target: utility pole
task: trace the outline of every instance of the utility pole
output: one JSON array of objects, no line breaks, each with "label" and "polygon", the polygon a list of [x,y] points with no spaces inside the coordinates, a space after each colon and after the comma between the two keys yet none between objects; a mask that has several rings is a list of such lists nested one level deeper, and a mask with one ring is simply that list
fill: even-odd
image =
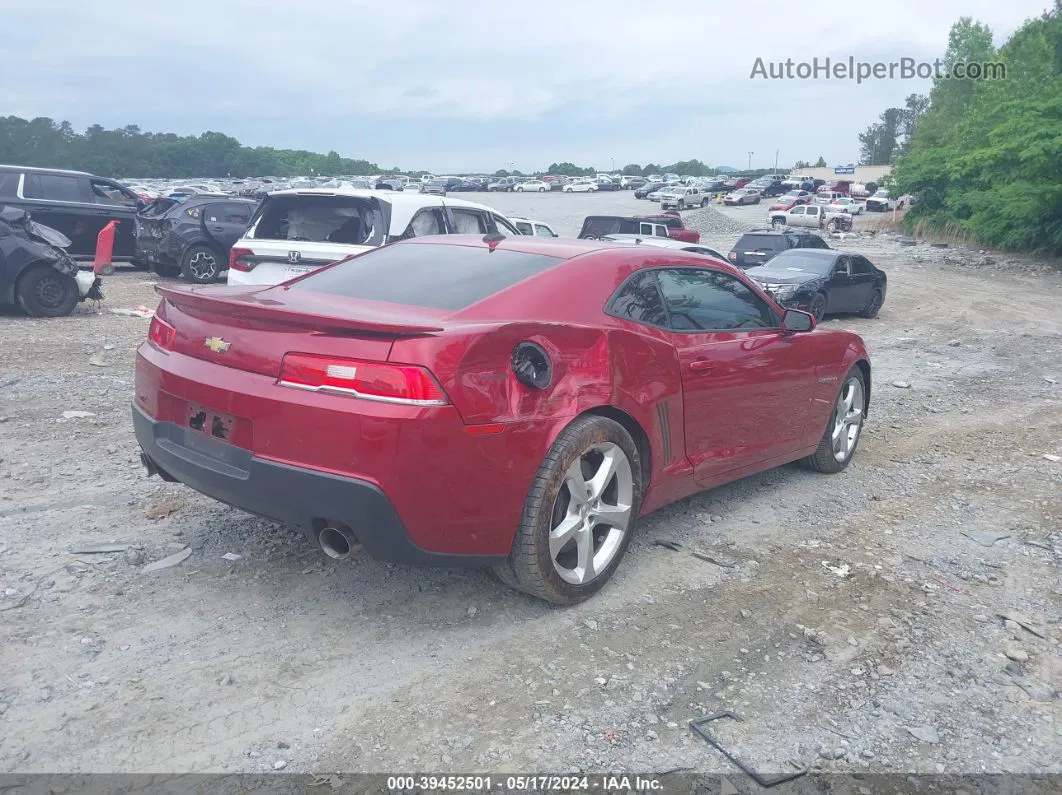
[{"label": "utility pole", "polygon": [[612,171],[614,174],[615,170],[615,158],[613,157],[611,159]]},{"label": "utility pole", "polygon": [[748,170],[751,171],[751,159],[754,153],[755,152],[749,151],[748,154]]},{"label": "utility pole", "polygon": [[776,174],[778,171],[778,163],[779,151],[781,150],[776,150],[776,154],[774,170]]}]

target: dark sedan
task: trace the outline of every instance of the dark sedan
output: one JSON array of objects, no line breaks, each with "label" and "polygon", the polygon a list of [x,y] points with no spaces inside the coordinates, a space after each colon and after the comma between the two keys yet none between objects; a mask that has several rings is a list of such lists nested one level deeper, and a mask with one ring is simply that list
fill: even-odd
[{"label": "dark sedan", "polygon": [[650,182],[634,190],[634,198],[641,199],[647,198],[648,194],[665,187],[668,183],[660,182]]},{"label": "dark sedan", "polygon": [[783,307],[807,310],[819,321],[826,314],[852,313],[867,318],[876,317],[884,302],[887,289],[887,275],[863,256],[834,250],[810,249],[791,249],[777,254],[765,265],[746,270],[746,274],[755,281]]},{"label": "dark sedan", "polygon": [[181,276],[194,283],[209,283],[216,280],[227,267],[229,249],[243,234],[257,205],[254,201],[241,198],[203,195],[182,200],[160,199],[140,212],[136,219],[136,255],[161,276]]}]

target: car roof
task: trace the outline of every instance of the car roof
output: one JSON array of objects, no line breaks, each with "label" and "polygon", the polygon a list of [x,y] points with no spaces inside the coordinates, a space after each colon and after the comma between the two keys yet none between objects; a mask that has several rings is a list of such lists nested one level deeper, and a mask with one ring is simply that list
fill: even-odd
[{"label": "car roof", "polygon": [[[774,259],[786,255],[808,257],[806,256],[818,257],[823,259],[834,258],[840,255],[845,255],[845,252],[834,249],[815,249],[796,248],[783,251],[776,255]],[[769,262],[764,264],[771,264]]]},{"label": "car roof", "polygon": [[85,176],[94,176],[88,172],[51,168],[0,164],[0,170],[10,170],[26,172],[53,174]]}]

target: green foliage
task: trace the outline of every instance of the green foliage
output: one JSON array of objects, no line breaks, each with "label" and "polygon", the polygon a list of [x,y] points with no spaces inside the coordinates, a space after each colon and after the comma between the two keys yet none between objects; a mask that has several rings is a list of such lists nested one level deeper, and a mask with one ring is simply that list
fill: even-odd
[{"label": "green foliage", "polygon": [[820,156],[814,165],[814,167],[818,168],[822,168],[827,167],[827,163],[823,156]]},{"label": "green foliage", "polygon": [[593,167],[579,167],[570,162],[563,162],[561,163],[554,163],[550,165],[547,171],[548,175],[579,176],[589,176],[597,173]]},{"label": "green foliage", "polygon": [[952,29],[944,61],[948,64],[960,61],[1001,61],[1006,67],[1006,79],[981,81],[937,79],[930,94],[928,108],[916,120],[907,150],[898,158],[892,176],[893,190],[919,196],[907,217],[907,224],[925,229],[954,230],[984,245],[1062,254],[1062,4],[1056,1],[1054,9],[1020,27],[997,53],[992,47],[989,29],[964,17]]},{"label": "green foliage", "polygon": [[644,176],[645,174],[641,165],[635,164],[628,164],[623,167],[620,173],[627,176]]},{"label": "green foliage", "polygon": [[316,174],[370,174],[380,172],[376,164],[363,160],[345,158],[333,151],[325,155],[305,151],[243,146],[235,139],[218,132],[206,132],[198,136],[180,136],[170,133],[143,133],[135,124],[111,131],[94,124],[82,134],[76,133],[68,122],[57,122],[44,117],[27,120],[14,116],[0,117],[0,162],[81,170],[107,176],[180,178],[228,176],[283,176]]}]

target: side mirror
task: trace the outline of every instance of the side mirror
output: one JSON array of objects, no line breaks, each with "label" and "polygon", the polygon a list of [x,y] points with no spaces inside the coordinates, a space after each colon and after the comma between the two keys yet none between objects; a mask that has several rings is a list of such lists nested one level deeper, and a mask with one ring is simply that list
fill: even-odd
[{"label": "side mirror", "polygon": [[805,311],[794,309],[785,309],[782,320],[782,328],[787,333],[798,333],[812,331],[815,327],[815,321],[813,315]]}]

